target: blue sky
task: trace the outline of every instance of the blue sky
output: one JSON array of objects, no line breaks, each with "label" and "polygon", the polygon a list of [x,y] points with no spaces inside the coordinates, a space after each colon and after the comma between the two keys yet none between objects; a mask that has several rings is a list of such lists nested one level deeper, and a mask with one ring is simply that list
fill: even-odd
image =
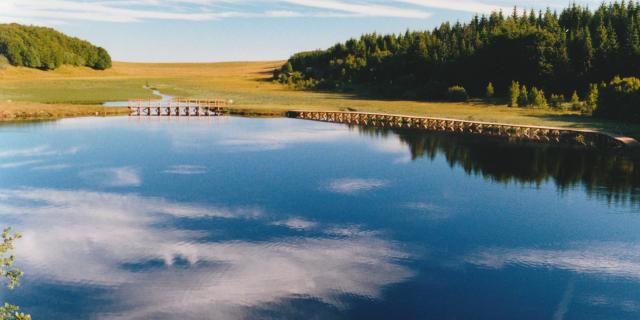
[{"label": "blue sky", "polygon": [[[444,21],[466,21],[476,13],[486,13],[502,9],[510,13],[514,6],[539,9],[547,8],[561,9],[574,1],[528,0],[522,1],[506,0],[272,0],[0,0],[0,22],[14,22],[50,26],[71,35],[86,39],[109,50],[115,60],[124,61],[159,62],[193,62],[285,59],[295,52],[327,47],[335,43],[370,32],[387,33],[403,32],[407,29],[416,30],[430,29]],[[601,1],[584,0],[575,2],[596,7]]]}]

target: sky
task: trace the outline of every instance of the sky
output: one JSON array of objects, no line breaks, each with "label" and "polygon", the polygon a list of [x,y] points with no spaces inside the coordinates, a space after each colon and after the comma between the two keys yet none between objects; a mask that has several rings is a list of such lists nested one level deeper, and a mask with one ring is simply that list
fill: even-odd
[{"label": "sky", "polygon": [[[500,10],[511,13],[514,6],[530,9],[550,8],[558,11],[575,1],[569,0],[400,0],[151,0],[0,0],[0,23],[14,22],[53,27],[67,34],[87,40],[108,50],[114,60],[142,62],[203,62],[281,60],[296,52],[324,48],[364,33],[399,33],[408,30],[428,30],[446,21],[466,21],[474,15]],[[601,0],[579,0],[575,3],[596,7]]]}]

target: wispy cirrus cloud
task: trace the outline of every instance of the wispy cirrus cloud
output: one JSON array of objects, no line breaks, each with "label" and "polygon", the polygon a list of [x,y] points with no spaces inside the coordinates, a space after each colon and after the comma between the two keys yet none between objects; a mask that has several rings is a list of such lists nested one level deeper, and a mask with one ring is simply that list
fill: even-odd
[{"label": "wispy cirrus cloud", "polygon": [[272,17],[276,18],[297,17],[377,17],[428,18],[431,14],[416,6],[410,8],[403,4],[397,3],[388,5],[370,1],[312,0],[284,0],[270,1],[248,0],[140,0],[106,1],[52,0],[2,0],[0,4],[0,21],[42,21],[62,23],[75,20],[86,21],[117,22],[123,23],[156,20],[208,21],[229,18]]},{"label": "wispy cirrus cloud", "polygon": [[397,0],[397,2],[432,8],[477,13],[489,13],[502,10],[510,10],[514,7],[504,6],[478,1],[464,1],[466,0],[458,1],[428,0]]},{"label": "wispy cirrus cloud", "polygon": [[[266,17],[270,18],[323,17],[382,17],[423,19],[431,17],[430,9],[436,9],[463,12],[480,13],[484,14],[499,10],[508,11],[515,5],[525,8],[531,8],[558,7],[558,3],[553,1],[535,1],[531,0],[514,2],[509,0],[466,0],[456,1],[434,0],[396,0],[388,1],[366,0],[156,0],[11,0],[1,0],[0,5],[0,21],[42,21],[52,23],[63,23],[69,21],[136,22],[151,20],[208,21],[229,18],[247,18]],[[589,5],[598,3],[590,0],[579,3]]]}]

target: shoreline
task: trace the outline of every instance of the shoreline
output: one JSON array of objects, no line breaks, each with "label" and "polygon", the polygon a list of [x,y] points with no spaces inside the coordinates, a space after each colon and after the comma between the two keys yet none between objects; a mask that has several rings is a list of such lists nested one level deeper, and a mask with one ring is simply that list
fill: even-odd
[{"label": "shoreline", "polygon": [[[601,145],[598,141],[602,138],[606,138],[609,142],[614,141],[617,147],[632,150],[640,150],[640,142],[635,138],[599,130],[580,128],[553,127],[495,122],[473,121],[452,118],[434,117],[399,114],[344,111],[338,110],[274,110],[254,108],[231,107],[227,109],[229,115],[244,117],[256,117],[271,118],[278,117],[313,120],[350,124],[395,128],[421,129],[427,131],[455,132],[463,134],[470,134],[492,136],[496,138],[506,138],[512,140],[528,140],[543,144],[558,144],[561,131],[563,136],[582,137],[592,137],[585,142],[585,146],[590,147]],[[93,117],[128,116],[130,113],[128,107],[118,107],[87,105],[64,105],[12,103],[8,104],[0,104],[0,123],[23,123],[43,121],[53,121],[68,118]],[[370,117],[387,119],[384,124],[368,123]],[[478,126],[492,132],[498,130],[501,134],[488,134],[482,130],[478,131]],[[437,128],[433,124],[427,125],[427,120],[443,122]],[[298,115],[302,113],[314,113],[313,119],[308,117],[303,118]],[[551,132],[557,135],[558,139],[552,139],[548,137]],[[349,119],[338,119],[337,115],[349,116]],[[12,107],[7,112],[7,106]]]},{"label": "shoreline", "polygon": [[0,123],[15,122],[43,121],[52,120],[57,120],[65,118],[69,118],[95,116],[112,116],[129,115],[128,108],[114,107],[107,107],[95,105],[47,104],[29,103],[0,103]]}]

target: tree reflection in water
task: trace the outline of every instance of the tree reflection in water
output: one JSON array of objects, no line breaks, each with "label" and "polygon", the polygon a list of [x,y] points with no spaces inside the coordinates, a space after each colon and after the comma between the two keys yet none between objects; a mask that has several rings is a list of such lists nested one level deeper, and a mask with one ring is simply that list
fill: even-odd
[{"label": "tree reflection in water", "polygon": [[397,135],[402,143],[406,144],[410,150],[412,160],[427,158],[432,160],[441,154],[451,166],[459,166],[469,174],[478,175],[502,183],[540,184],[552,180],[561,192],[574,187],[584,187],[589,196],[604,199],[613,204],[631,203],[635,205],[640,204],[640,158],[618,150],[596,150],[584,148],[564,147],[526,143],[516,143],[485,137],[405,129],[388,129],[372,127],[356,127],[361,134],[371,136],[387,136],[391,134]]}]

